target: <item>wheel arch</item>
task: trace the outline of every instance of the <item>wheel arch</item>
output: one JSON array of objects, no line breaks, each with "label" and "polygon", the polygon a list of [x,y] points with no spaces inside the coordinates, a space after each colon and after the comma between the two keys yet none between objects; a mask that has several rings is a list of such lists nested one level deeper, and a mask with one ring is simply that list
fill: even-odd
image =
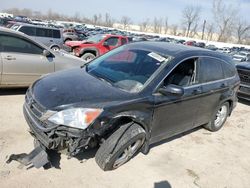
[{"label": "wheel arch", "polygon": [[95,55],[96,57],[99,56],[99,52],[98,49],[94,48],[83,48],[82,50],[81,48],[80,55],[80,56],[84,55],[86,53],[91,53]]}]

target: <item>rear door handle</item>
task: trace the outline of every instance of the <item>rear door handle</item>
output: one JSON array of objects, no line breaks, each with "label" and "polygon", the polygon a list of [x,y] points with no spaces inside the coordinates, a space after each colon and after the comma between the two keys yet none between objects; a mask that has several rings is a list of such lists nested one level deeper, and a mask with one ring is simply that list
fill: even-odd
[{"label": "rear door handle", "polygon": [[50,42],[53,42],[53,40],[50,40]]},{"label": "rear door handle", "polygon": [[222,83],[220,87],[223,88],[227,87],[227,84],[223,83],[223,85]]},{"label": "rear door handle", "polygon": [[16,58],[11,56],[8,56],[3,59],[10,60],[16,60]]}]

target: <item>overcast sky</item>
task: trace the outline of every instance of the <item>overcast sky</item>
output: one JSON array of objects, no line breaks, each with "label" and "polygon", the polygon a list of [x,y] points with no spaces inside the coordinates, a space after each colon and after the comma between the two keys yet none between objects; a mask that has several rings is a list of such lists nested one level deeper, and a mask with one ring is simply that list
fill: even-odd
[{"label": "overcast sky", "polygon": [[[212,0],[119,0],[54,0],[0,0],[0,10],[12,8],[27,8],[45,13],[50,9],[54,11],[62,14],[73,15],[77,12],[84,16],[91,17],[97,13],[103,13],[103,14],[107,12],[111,14],[111,16],[118,20],[125,15],[130,17],[136,23],[140,22],[148,18],[152,20],[155,17],[160,17],[164,18],[167,16],[171,24],[176,23],[180,23],[182,14],[181,13],[183,8],[188,5],[196,5],[200,6],[202,11],[202,15],[201,20],[205,19],[208,20],[212,19],[211,11],[212,7]],[[241,17],[250,22],[249,14],[250,12],[250,0],[225,0],[225,2],[239,8]]]}]

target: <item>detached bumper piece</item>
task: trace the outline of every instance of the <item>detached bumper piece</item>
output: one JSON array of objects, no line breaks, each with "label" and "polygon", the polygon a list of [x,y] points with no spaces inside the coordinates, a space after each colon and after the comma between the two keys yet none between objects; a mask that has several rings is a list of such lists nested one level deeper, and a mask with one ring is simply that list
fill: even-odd
[{"label": "detached bumper piece", "polygon": [[39,146],[35,148],[28,154],[23,153],[21,154],[14,154],[10,155],[9,159],[5,162],[8,163],[8,164],[14,160],[19,162],[23,165],[25,166],[29,166],[28,169],[33,167],[38,168],[44,167],[46,165],[50,163],[47,152],[44,150]]}]

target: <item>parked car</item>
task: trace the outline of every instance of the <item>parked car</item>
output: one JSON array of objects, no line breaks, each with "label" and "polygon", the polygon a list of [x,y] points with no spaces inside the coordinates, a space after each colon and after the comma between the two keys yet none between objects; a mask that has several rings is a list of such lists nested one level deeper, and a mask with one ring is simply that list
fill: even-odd
[{"label": "parked car", "polygon": [[22,33],[8,29],[4,28],[0,28],[0,88],[11,87],[26,87],[28,86],[42,75],[46,74],[60,70],[67,69],[73,67],[79,67],[85,63],[81,59],[71,55],[60,52],[56,52],[52,51],[42,44],[33,40],[28,36]]},{"label": "parked car", "polygon": [[128,43],[128,38],[123,36],[118,35],[103,34],[99,35],[96,35],[91,37],[86,40],[82,41],[69,41],[64,44],[69,47],[69,51],[73,51],[76,56],[79,57],[88,62],[92,60],[98,56],[102,55],[111,50],[120,46]]},{"label": "parked car", "polygon": [[31,37],[35,40],[39,41],[51,49],[56,51],[60,50],[63,46],[63,38],[61,30],[57,28],[46,27],[37,25],[25,24],[16,24],[12,26],[11,29],[22,32]]},{"label": "parked car", "polygon": [[205,48],[205,46],[206,46],[204,42],[197,42],[195,45],[196,47]]},{"label": "parked car", "polygon": [[233,60],[225,55],[207,50],[160,42],[139,42],[125,45],[109,52],[87,64],[83,67],[51,74],[36,81],[27,92],[24,107],[24,113],[32,134],[40,145],[44,148],[56,150],[66,150],[70,156],[74,156],[85,149],[100,146],[95,156],[97,164],[104,170],[110,170],[118,168],[129,160],[139,151],[149,152],[149,145],[199,126],[203,126],[210,131],[217,131],[221,129],[227,118],[235,107],[237,99],[236,93],[239,86],[239,78]]},{"label": "parked car", "polygon": [[246,52],[242,51],[238,53],[233,55],[233,59],[236,61],[244,62],[245,61],[250,61],[250,53],[248,52]]},{"label": "parked car", "polygon": [[236,65],[239,76],[241,81],[240,86],[238,93],[238,97],[243,99],[250,100],[250,62],[241,62]]},{"label": "parked car", "polygon": [[208,49],[214,51],[216,51],[218,48],[214,45],[210,45],[212,44],[208,45],[207,44],[206,49]]},{"label": "parked car", "polygon": [[78,35],[76,33],[72,32],[64,32],[63,35],[64,43],[70,41],[78,41],[79,39]]},{"label": "parked car", "polygon": [[196,41],[187,41],[182,44],[186,45],[191,46],[196,46]]}]

